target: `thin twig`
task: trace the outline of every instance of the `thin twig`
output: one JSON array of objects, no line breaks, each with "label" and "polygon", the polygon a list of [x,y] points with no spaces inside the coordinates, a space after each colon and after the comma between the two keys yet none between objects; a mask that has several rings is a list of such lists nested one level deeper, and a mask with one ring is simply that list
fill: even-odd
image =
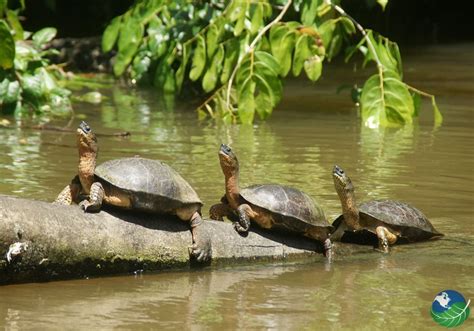
[{"label": "thin twig", "polygon": [[257,44],[263,36],[270,28],[281,20],[290,6],[293,0],[289,0],[285,5],[277,17],[271,22],[262,29],[260,31],[241,57],[239,59],[230,77],[227,88],[226,101],[226,107],[230,110],[230,97],[233,81],[238,70],[243,61],[247,55],[253,52]]},{"label": "thin twig", "polygon": [[337,12],[346,17],[353,22],[356,27],[361,33],[366,40],[369,48],[376,62],[378,67],[382,67],[383,69],[383,65],[379,59],[374,46],[368,37],[368,36],[364,28],[351,16],[344,11],[340,6],[333,4],[331,0],[326,0],[326,3],[335,9]]}]

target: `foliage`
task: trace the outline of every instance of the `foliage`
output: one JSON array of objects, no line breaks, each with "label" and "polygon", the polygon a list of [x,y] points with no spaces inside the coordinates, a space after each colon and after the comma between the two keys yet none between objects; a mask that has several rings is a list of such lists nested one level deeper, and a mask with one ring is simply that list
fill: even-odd
[{"label": "foliage", "polygon": [[[324,60],[329,61],[346,48],[350,56],[359,49],[365,55],[364,63],[376,61],[378,73],[368,79],[363,88],[360,103],[364,122],[373,126],[410,123],[417,114],[416,101],[419,95],[432,97],[436,118],[441,118],[432,96],[403,84],[400,53],[396,44],[360,26],[336,4],[322,0],[270,0],[198,1],[137,0],[127,12],[111,21],[103,35],[103,51],[109,51],[116,47],[118,51],[114,65],[114,72],[117,76],[126,75],[134,82],[154,85],[164,93],[179,94],[185,84],[193,84],[209,96],[199,107],[200,111],[214,117],[221,117],[230,122],[252,123],[256,114],[262,119],[267,118],[281,99],[284,79],[287,75],[300,76],[303,71],[307,78],[314,82],[321,78]],[[352,48],[348,46],[358,30],[363,36],[359,44]],[[378,4],[384,9],[388,0],[378,0]]]},{"label": "foliage", "polygon": [[70,109],[69,97],[69,91],[59,86],[56,76],[57,72],[54,66],[50,66],[46,56],[54,53],[54,50],[44,50],[46,44],[54,38],[57,31],[53,28],[44,28],[33,34],[23,30],[18,17],[20,9],[14,10],[8,9],[5,1],[0,0],[0,111],[8,113],[17,112],[30,108],[39,111],[63,112]]}]

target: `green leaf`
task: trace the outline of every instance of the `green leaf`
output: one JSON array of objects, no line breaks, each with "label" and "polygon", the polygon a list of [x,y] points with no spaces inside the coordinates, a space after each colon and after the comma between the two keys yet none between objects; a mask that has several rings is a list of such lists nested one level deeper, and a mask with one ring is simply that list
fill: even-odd
[{"label": "green leaf", "polygon": [[190,72],[189,78],[193,81],[196,81],[201,75],[205,67],[206,63],[206,45],[205,41],[203,37],[199,35],[197,38],[197,45],[194,51],[194,53],[192,61],[192,66]]},{"label": "green leaf", "polygon": [[219,32],[219,28],[215,25],[211,25],[208,30],[206,34],[207,58],[210,59],[212,58],[216,49],[218,45]]},{"label": "green leaf", "polygon": [[437,126],[441,125],[443,121],[443,117],[436,103],[435,98],[433,95],[431,99],[434,113],[434,120],[435,126]]},{"label": "green leaf", "polygon": [[280,73],[284,78],[288,73],[291,68],[292,60],[292,56],[293,50],[295,43],[295,32],[291,30],[285,25],[281,25],[273,27],[270,31],[270,41],[271,49],[272,53],[279,64],[281,68]]},{"label": "green leaf", "polygon": [[225,48],[225,58],[224,62],[221,76],[220,80],[222,84],[226,83],[230,77],[232,71],[237,61],[239,50],[240,45],[237,39],[231,39],[230,41],[226,43]]},{"label": "green leaf", "polygon": [[56,36],[57,32],[56,28],[50,27],[46,27],[34,33],[32,37],[33,43],[36,47],[40,48],[44,46],[45,44],[49,42]]},{"label": "green leaf", "polygon": [[179,93],[180,90],[181,92],[181,88],[183,83],[184,77],[186,70],[187,65],[190,55],[191,49],[191,45],[189,44],[183,44],[181,63],[177,71],[176,72],[176,87]]},{"label": "green leaf", "polygon": [[438,313],[432,310],[431,311],[431,316],[437,323],[441,325],[449,328],[458,326],[464,323],[464,322],[468,317],[470,313],[470,309],[469,309],[468,305],[470,301],[466,304],[465,302],[457,302],[452,304],[449,309],[441,313]]},{"label": "green leaf", "polygon": [[420,94],[416,93],[412,93],[413,102],[414,106],[414,117],[418,117],[419,116],[419,112],[421,107],[421,98]]},{"label": "green leaf", "polygon": [[6,17],[10,25],[14,31],[14,39],[17,40],[23,40],[24,38],[24,31],[18,17],[17,11],[10,10],[6,10]]},{"label": "green leaf", "polygon": [[6,79],[4,79],[0,84],[0,105],[2,104],[6,104],[15,103],[18,101],[20,92],[20,86],[18,81],[14,81],[12,82]]},{"label": "green leaf", "polygon": [[21,77],[21,81],[23,90],[23,92],[27,98],[28,97],[31,101],[38,101],[43,97],[44,93],[42,86],[42,82],[40,77],[36,75],[35,76],[27,74],[26,74]]},{"label": "green leaf", "polygon": [[263,75],[268,76],[272,76],[277,77],[281,70],[280,66],[276,59],[269,53],[262,51],[256,51],[254,54],[256,71]]},{"label": "green leaf", "polygon": [[242,32],[245,27],[245,24],[246,14],[249,4],[247,1],[241,3],[239,8],[241,8],[240,12],[239,10],[239,15],[236,23],[234,27],[234,36],[239,36]]},{"label": "green leaf", "polygon": [[4,69],[9,69],[13,67],[15,56],[15,43],[13,38],[6,23],[2,20],[0,20],[0,67]]},{"label": "green leaf", "polygon": [[303,5],[301,12],[301,20],[303,24],[303,25],[308,26],[312,25],[316,19],[318,7],[319,6],[321,1],[319,0],[304,0]]},{"label": "green leaf", "polygon": [[174,93],[176,88],[175,74],[173,70],[168,63],[167,59],[163,59],[160,63],[156,69],[154,79],[154,85],[162,89],[166,93]]},{"label": "green leaf", "polygon": [[311,39],[308,35],[303,34],[298,37],[296,42],[294,54],[293,65],[292,71],[294,76],[299,76],[304,65],[304,62],[313,55],[310,48],[309,43]]},{"label": "green leaf", "polygon": [[322,23],[318,28],[318,30],[322,39],[324,47],[327,49],[329,46],[333,38],[334,32],[336,28],[336,24],[337,20],[335,19],[330,19]]},{"label": "green leaf", "polygon": [[203,77],[202,86],[205,92],[209,92],[213,90],[217,83],[224,59],[225,54],[223,45],[220,45],[215,54],[211,62],[210,66]]},{"label": "green leaf", "polygon": [[5,0],[0,0],[0,17],[1,17],[7,7],[7,2],[9,1]]},{"label": "green leaf", "polygon": [[119,16],[114,18],[106,28],[103,34],[102,41],[102,48],[103,52],[107,52],[111,51],[113,47],[117,40],[119,34],[121,21],[122,18],[123,17]]},{"label": "green leaf", "polygon": [[351,20],[346,17],[340,17],[339,22],[342,26],[345,32],[350,35],[355,33],[356,31],[355,25],[354,24]]},{"label": "green leaf", "polygon": [[316,55],[304,61],[304,68],[307,76],[310,80],[314,82],[318,80],[321,75],[322,71],[322,62],[321,58],[317,55]]},{"label": "green leaf", "polygon": [[252,13],[250,32],[253,34],[257,33],[260,28],[260,27],[264,26],[263,21],[264,10],[263,8],[264,4],[262,3],[258,3],[252,6],[253,9],[254,7],[253,15]]},{"label": "green leaf", "polygon": [[382,8],[382,10],[385,10],[385,8],[388,2],[388,0],[377,0],[377,2]]},{"label": "green leaf", "polygon": [[256,84],[252,79],[248,78],[238,89],[238,114],[240,119],[242,123],[246,124],[250,124],[253,122],[255,111],[255,100],[254,96]]},{"label": "green leaf", "polygon": [[132,60],[134,56],[137,51],[142,39],[144,31],[143,25],[134,20],[129,18],[121,25],[119,38],[118,41],[118,54],[115,60],[114,67],[114,74],[119,77],[125,70]]},{"label": "green leaf", "polygon": [[408,124],[412,123],[412,118],[415,112],[413,101],[407,87],[400,79],[399,75],[395,72],[390,70],[385,70],[382,75],[376,74],[370,77],[364,85],[360,99],[361,105],[361,113],[364,124],[369,127],[390,126],[397,126],[403,124]]}]

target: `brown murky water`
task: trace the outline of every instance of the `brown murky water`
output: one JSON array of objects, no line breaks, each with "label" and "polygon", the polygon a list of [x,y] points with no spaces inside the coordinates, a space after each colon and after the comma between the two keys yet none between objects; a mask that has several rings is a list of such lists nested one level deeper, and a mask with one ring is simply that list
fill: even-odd
[{"label": "brown murky water", "polygon": [[[286,97],[269,121],[251,126],[228,126],[211,122],[198,122],[188,106],[178,104],[175,111],[167,111],[151,92],[111,89],[108,100],[99,106],[77,105],[74,126],[84,117],[97,132],[108,133],[127,130],[133,135],[129,138],[100,137],[100,161],[137,154],[163,160],[181,172],[198,191],[207,208],[219,199],[223,192],[223,180],[217,158],[218,145],[223,142],[230,143],[238,154],[241,165],[241,179],[244,185],[260,182],[277,182],[298,187],[318,199],[330,217],[335,218],[341,209],[333,188],[331,169],[337,163],[351,175],[360,201],[378,198],[389,198],[409,202],[422,210],[446,237],[439,241],[395,247],[390,255],[372,254],[348,258],[329,267],[310,263],[287,263],[242,266],[189,272],[177,272],[0,287],[0,325],[8,329],[278,329],[427,329],[435,326],[429,314],[432,300],[440,290],[457,289],[467,298],[474,298],[474,44],[430,48],[406,52],[404,65],[407,82],[435,94],[445,120],[441,127],[433,128],[430,107],[425,105],[418,125],[399,129],[374,130],[361,127],[355,109],[346,94],[335,94],[336,88],[343,83],[363,80],[361,74],[352,75],[348,66],[328,69],[322,81],[315,85],[297,81],[286,83]],[[0,193],[51,201],[75,173],[77,159],[74,134],[0,127]],[[472,316],[460,329],[474,328]]]}]

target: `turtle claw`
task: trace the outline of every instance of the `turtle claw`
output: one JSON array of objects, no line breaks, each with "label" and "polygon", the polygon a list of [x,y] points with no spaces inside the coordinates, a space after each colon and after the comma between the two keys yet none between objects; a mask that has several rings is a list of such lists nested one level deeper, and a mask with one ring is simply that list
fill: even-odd
[{"label": "turtle claw", "polygon": [[192,228],[193,242],[192,246],[189,248],[189,252],[192,258],[199,262],[205,262],[209,261],[212,257],[212,250],[211,239],[209,234],[206,228],[201,224]]},{"label": "turtle claw", "polygon": [[192,257],[198,262],[204,262],[209,261],[211,257],[210,255],[210,251],[206,250],[207,249],[202,249],[195,244],[194,244],[189,248],[189,252]]},{"label": "turtle claw", "polygon": [[79,207],[85,212],[88,213],[97,212],[101,209],[99,209],[93,204],[87,200],[84,200],[79,203]]},{"label": "turtle claw", "polygon": [[234,229],[239,233],[247,233],[249,229],[249,227],[243,227],[240,222],[234,222],[233,225],[234,225]]},{"label": "turtle claw", "polygon": [[387,238],[383,238],[379,240],[379,250],[384,253],[389,253],[389,244]]}]

